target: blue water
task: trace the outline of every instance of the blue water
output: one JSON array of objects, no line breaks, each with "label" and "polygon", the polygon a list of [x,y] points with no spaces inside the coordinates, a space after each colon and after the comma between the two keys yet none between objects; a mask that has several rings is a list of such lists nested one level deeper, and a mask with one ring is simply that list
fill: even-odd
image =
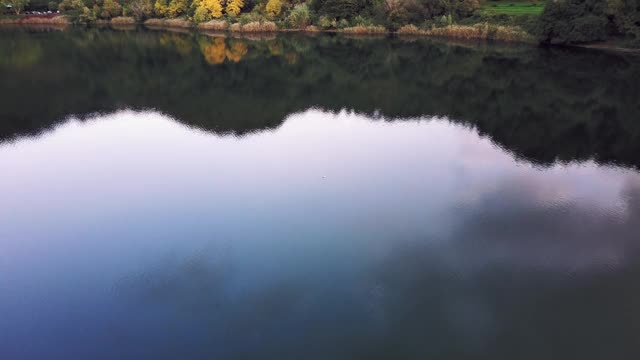
[{"label": "blue water", "polygon": [[[631,58],[580,51],[442,44],[416,40],[281,36],[263,39],[226,39],[187,34],[70,29],[65,32],[0,32],[0,67],[0,360],[81,359],[563,359],[636,359],[640,354],[640,248],[640,177],[637,147],[637,82],[632,81],[640,66]],[[239,52],[212,59],[210,46]]]},{"label": "blue water", "polygon": [[[347,112],[333,113],[311,110],[289,116],[280,128],[241,137],[214,135],[186,127],[157,112],[122,111],[79,122],[72,119],[44,134],[0,145],[0,167],[12,171],[1,179],[3,200],[0,206],[2,295],[1,301],[0,348],[7,359],[296,357],[301,358],[412,357],[417,354],[484,353],[502,335],[521,341],[553,341],[554,332],[542,331],[558,318],[532,318],[542,305],[554,312],[574,311],[573,295],[592,278],[623,271],[634,262],[639,215],[640,175],[634,171],[588,163],[536,167],[520,161],[473,130],[437,117],[390,123]],[[595,319],[578,318],[565,325],[588,335],[583,325],[606,326],[615,320],[585,313]],[[595,294],[603,299],[579,299],[604,306],[630,300],[613,298],[605,281]],[[582,341],[580,333],[564,334],[569,340]],[[525,325],[525,334],[504,334]],[[505,317],[505,310],[524,317]],[[600,308],[605,313],[620,310]]]}]

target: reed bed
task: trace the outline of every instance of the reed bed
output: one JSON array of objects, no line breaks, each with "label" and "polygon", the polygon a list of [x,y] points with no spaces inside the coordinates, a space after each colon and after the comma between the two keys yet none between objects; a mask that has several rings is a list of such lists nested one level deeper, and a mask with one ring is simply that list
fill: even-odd
[{"label": "reed bed", "polygon": [[342,32],[350,34],[383,34],[387,33],[387,30],[382,26],[355,26],[353,27],[348,27],[341,30]]},{"label": "reed bed", "polygon": [[170,27],[183,28],[189,28],[194,27],[192,23],[186,20],[182,19],[169,19],[165,21],[166,26]]},{"label": "reed bed", "polygon": [[258,33],[274,32],[278,31],[277,25],[273,22],[269,21],[261,22],[254,21],[256,22],[250,22],[242,26],[241,31],[245,32]]},{"label": "reed bed", "polygon": [[306,32],[320,32],[320,29],[317,27],[313,25],[309,25],[303,30]]},{"label": "reed bed", "polygon": [[212,20],[207,22],[199,24],[198,28],[202,30],[221,31],[226,31],[229,26],[228,22],[224,20]]},{"label": "reed bed", "polygon": [[176,28],[189,28],[194,27],[192,23],[186,20],[182,19],[149,19],[144,22],[145,26],[153,27]]},{"label": "reed bed", "polygon": [[433,28],[425,32],[426,35],[452,38],[465,39],[469,40],[473,39],[490,40],[495,40],[511,42],[530,42],[534,41],[531,35],[516,27],[500,26],[491,25],[487,23],[470,26],[452,25],[439,28]]},{"label": "reed bed", "polygon": [[155,27],[160,27],[164,26],[165,20],[163,19],[149,19],[144,22],[145,27],[146,26]]},{"label": "reed bed", "polygon": [[8,19],[0,19],[0,24],[15,25],[15,24],[22,25],[46,25],[65,26],[70,25],[70,20],[65,16],[60,15],[56,16],[28,16],[20,18]]},{"label": "reed bed", "polygon": [[132,17],[127,17],[122,16],[118,17],[115,17],[111,19],[111,24],[114,25],[134,25],[136,24],[136,20]]},{"label": "reed bed", "polygon": [[397,34],[402,35],[410,35],[414,36],[425,35],[427,31],[420,29],[414,25],[406,25],[404,26],[403,26],[397,30]]}]

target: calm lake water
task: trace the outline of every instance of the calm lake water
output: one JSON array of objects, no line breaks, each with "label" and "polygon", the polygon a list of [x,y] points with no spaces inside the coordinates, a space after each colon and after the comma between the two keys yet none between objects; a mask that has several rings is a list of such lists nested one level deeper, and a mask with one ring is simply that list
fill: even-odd
[{"label": "calm lake water", "polygon": [[377,39],[288,35],[227,38],[186,33],[100,30],[34,31],[0,30],[0,359],[507,359],[638,359],[640,353],[640,57],[590,51],[438,42],[424,39]]}]

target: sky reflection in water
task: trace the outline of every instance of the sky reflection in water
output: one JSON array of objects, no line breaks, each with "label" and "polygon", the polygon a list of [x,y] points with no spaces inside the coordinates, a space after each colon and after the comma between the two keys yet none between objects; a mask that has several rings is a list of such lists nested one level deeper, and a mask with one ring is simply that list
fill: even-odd
[{"label": "sky reflection in water", "polygon": [[7,174],[0,179],[0,315],[0,353],[11,359],[59,358],[126,359],[224,358],[333,359],[376,358],[385,359],[532,358],[632,358],[640,353],[635,306],[640,300],[636,238],[640,223],[640,176],[636,171],[586,162],[537,167],[512,156],[472,129],[437,118],[390,122],[347,112],[332,113],[310,110],[289,116],[279,128],[238,137],[216,135],[187,127],[159,113],[122,111],[81,122],[71,119],[46,134],[0,143],[0,166]]}]

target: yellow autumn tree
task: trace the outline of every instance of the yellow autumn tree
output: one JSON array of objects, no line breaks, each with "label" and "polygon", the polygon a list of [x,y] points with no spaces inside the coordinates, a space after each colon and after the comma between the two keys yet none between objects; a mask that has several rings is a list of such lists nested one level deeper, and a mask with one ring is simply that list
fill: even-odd
[{"label": "yellow autumn tree", "polygon": [[188,0],[157,0],[154,6],[155,13],[160,16],[170,18],[175,18],[183,14],[187,11],[189,5]]},{"label": "yellow autumn tree", "polygon": [[227,0],[226,9],[227,16],[228,15],[234,17],[238,15],[243,7],[245,5],[244,4],[243,0]]},{"label": "yellow autumn tree", "polygon": [[200,0],[196,8],[194,15],[194,20],[197,22],[203,22],[208,21],[214,18],[218,18],[222,17],[223,9],[222,0]]},{"label": "yellow autumn tree", "polygon": [[282,7],[282,3],[281,0],[269,0],[266,5],[265,9],[268,17],[272,19],[276,18],[281,12]]},{"label": "yellow autumn tree", "polygon": [[167,12],[167,17],[174,18],[175,18],[187,12],[189,5],[189,1],[187,0],[171,0],[168,7]]}]

